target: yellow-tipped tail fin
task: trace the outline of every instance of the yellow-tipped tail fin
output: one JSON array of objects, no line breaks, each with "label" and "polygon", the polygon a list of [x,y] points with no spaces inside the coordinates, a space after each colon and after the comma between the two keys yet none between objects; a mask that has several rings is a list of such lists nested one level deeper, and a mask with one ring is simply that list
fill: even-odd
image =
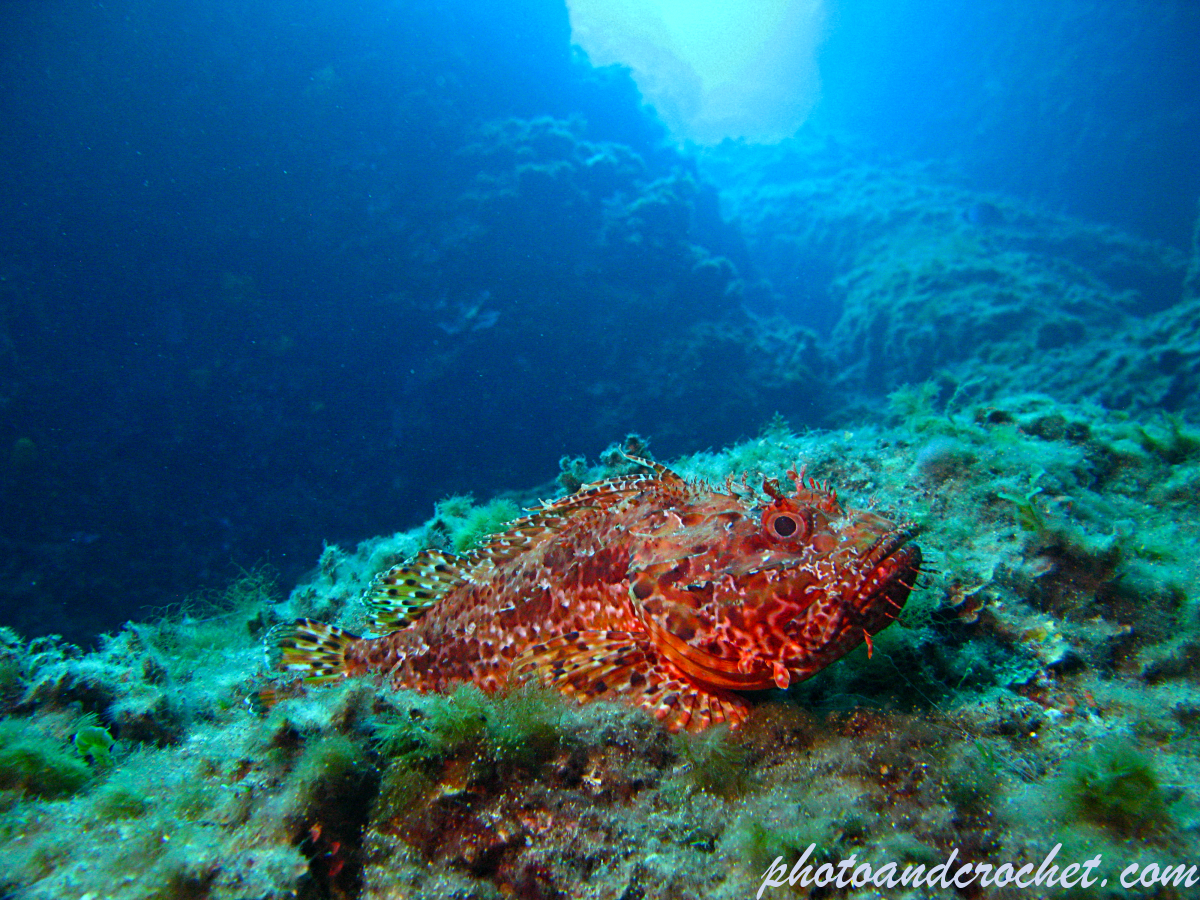
[{"label": "yellow-tipped tail fin", "polygon": [[276,635],[276,642],[280,653],[278,668],[299,675],[307,684],[320,684],[343,678],[351,673],[351,665],[346,652],[361,639],[356,635],[338,627],[306,619],[299,619],[290,625],[282,627]]}]

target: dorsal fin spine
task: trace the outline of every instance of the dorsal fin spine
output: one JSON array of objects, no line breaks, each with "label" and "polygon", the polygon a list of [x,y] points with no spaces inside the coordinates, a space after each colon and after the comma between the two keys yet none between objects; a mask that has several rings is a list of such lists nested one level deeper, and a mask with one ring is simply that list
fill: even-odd
[{"label": "dorsal fin spine", "polygon": [[364,594],[363,601],[370,615],[373,629],[381,633],[389,633],[408,627],[462,583],[479,584],[488,580],[496,569],[560,532],[580,516],[610,507],[629,495],[657,484],[674,487],[684,484],[680,476],[661,464],[626,454],[628,459],[651,470],[647,473],[618,476],[585,485],[577,492],[528,511],[526,515],[511,522],[505,530],[488,538],[482,545],[461,557],[435,550],[422,550],[412,560],[381,573]]}]

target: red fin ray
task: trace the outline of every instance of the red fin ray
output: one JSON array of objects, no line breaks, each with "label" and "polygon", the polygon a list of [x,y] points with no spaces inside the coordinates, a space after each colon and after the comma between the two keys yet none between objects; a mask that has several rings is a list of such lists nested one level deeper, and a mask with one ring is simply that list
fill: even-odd
[{"label": "red fin ray", "polygon": [[510,522],[505,530],[489,537],[481,546],[462,557],[447,557],[454,562],[455,573],[449,587],[461,579],[478,584],[487,582],[497,569],[571,526],[578,526],[583,517],[596,515],[630,495],[651,487],[669,485],[676,489],[684,484],[680,477],[660,464],[634,457],[628,458],[653,470],[653,474],[641,474],[620,476],[585,485],[577,492],[529,511],[527,515]]},{"label": "red fin ray", "polygon": [[693,684],[654,652],[645,635],[613,631],[574,632],[532,645],[516,660],[513,671],[517,677],[536,679],[582,701],[601,699],[620,699],[640,705],[671,730],[700,730],[724,721],[735,727],[745,719],[749,709],[742,699],[726,692],[713,692]]}]

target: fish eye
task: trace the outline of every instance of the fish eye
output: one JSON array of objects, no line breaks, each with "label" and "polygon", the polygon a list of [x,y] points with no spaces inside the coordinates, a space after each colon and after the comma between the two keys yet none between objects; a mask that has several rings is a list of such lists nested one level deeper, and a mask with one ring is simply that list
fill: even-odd
[{"label": "fish eye", "polygon": [[777,540],[788,541],[807,538],[813,532],[813,523],[810,512],[806,510],[768,509],[763,516],[763,526],[769,537]]},{"label": "fish eye", "polygon": [[774,518],[771,524],[776,535],[786,538],[791,537],[796,534],[799,529],[799,524],[795,518],[790,515],[782,514]]}]

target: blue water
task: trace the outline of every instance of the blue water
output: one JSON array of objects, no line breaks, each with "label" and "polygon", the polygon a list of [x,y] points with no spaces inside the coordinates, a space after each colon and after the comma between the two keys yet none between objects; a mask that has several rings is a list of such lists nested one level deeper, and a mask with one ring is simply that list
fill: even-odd
[{"label": "blue water", "polygon": [[[789,305],[755,267],[753,256],[686,148],[678,149],[621,71],[594,71],[571,47],[567,8],[554,0],[423,2],[158,2],[9,0],[0,14],[0,230],[0,621],[29,633],[60,632],[80,640],[265,560],[290,584],[317,559],[323,540],[351,542],[419,523],[443,495],[550,483],[563,455],[595,454],[635,430],[664,458],[753,435],[777,408],[796,426],[830,424],[819,401],[766,391],[753,346],[695,344],[686,330],[700,321],[718,330],[744,324],[744,309],[785,312],[826,333],[838,315],[821,293]],[[927,161],[950,181],[1096,221],[1188,250],[1200,191],[1200,12],[1193,2],[981,3],[832,1],[820,64],[824,92],[809,125],[873,161]]]}]

